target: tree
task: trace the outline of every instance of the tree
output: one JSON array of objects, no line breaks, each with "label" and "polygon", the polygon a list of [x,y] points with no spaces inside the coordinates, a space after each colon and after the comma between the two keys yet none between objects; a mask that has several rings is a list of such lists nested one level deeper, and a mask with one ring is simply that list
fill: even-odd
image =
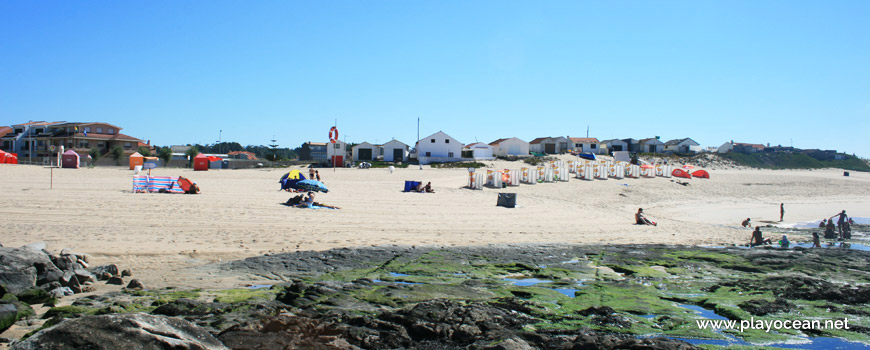
[{"label": "tree", "polygon": [[93,163],[94,163],[101,158],[102,154],[100,152],[98,148],[92,148],[89,152],[89,154],[91,157]]},{"label": "tree", "polygon": [[188,167],[192,166],[193,159],[200,153],[198,148],[196,147],[198,146],[191,146],[187,151],[185,154],[189,158],[188,161]]},{"label": "tree", "polygon": [[170,147],[161,147],[163,148],[159,148],[157,152],[157,156],[161,159],[165,167],[169,162],[170,161],[172,156],[172,152]]},{"label": "tree", "polygon": [[121,159],[124,155],[124,151],[122,147],[117,145],[115,145],[109,152],[113,160],[115,161],[116,165],[120,165],[120,161]]},{"label": "tree", "polygon": [[272,140],[269,141],[273,142],[269,145],[270,149],[270,154],[271,155],[267,156],[267,160],[274,161],[276,161],[280,159],[279,155],[278,154],[278,149],[279,145],[277,144],[277,140],[275,140],[274,135]]},{"label": "tree", "polygon": [[150,148],[149,148],[145,146],[140,146],[138,149],[138,154],[139,152],[142,156],[147,157],[151,156],[151,153]]}]

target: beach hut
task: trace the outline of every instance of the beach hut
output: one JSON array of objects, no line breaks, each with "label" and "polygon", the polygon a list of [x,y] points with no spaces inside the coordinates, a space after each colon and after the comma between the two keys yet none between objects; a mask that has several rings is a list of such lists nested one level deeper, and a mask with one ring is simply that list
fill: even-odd
[{"label": "beach hut", "polygon": [[386,162],[405,162],[408,160],[409,150],[409,146],[397,140],[393,139],[383,145],[384,150],[383,159]]},{"label": "beach hut", "polygon": [[477,142],[465,146],[462,151],[462,157],[477,160],[490,160],[495,159],[493,152],[494,152],[493,147],[488,144],[481,142]]},{"label": "beach hut", "polygon": [[198,154],[198,155],[194,157],[193,162],[194,171],[207,171],[209,168],[209,160],[207,156],[203,154]]},{"label": "beach hut", "polygon": [[76,152],[72,150],[68,150],[62,154],[62,168],[79,168],[80,164],[80,157]]},{"label": "beach hut", "polygon": [[143,166],[144,160],[144,156],[137,152],[135,152],[129,156],[129,166],[130,170],[134,170],[136,165],[141,166]]},{"label": "beach hut", "polygon": [[434,162],[456,162],[462,160],[461,155],[463,144],[454,138],[441,131],[440,131],[419,140],[416,143],[417,157],[420,164],[428,164]]},{"label": "beach hut", "polygon": [[352,157],[354,161],[373,161],[377,159],[378,153],[378,148],[374,145],[367,142],[363,142],[359,144],[352,147]]},{"label": "beach hut", "polygon": [[211,169],[222,169],[223,163],[221,158],[217,156],[207,156],[208,162],[208,168]]},{"label": "beach hut", "polygon": [[0,164],[2,164],[6,163],[6,158],[8,154],[8,153],[2,150],[0,150]]},{"label": "beach hut", "polygon": [[519,157],[524,157],[529,156],[529,143],[515,137],[510,138],[505,138],[496,140],[488,144],[493,147],[495,157],[498,156],[506,157],[510,156]]}]

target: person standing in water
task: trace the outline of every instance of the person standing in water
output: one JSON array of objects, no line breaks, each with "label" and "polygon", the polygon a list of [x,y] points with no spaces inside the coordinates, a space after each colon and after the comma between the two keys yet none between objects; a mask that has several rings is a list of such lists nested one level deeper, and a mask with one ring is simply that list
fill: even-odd
[{"label": "person standing in water", "polygon": [[778,221],[782,222],[784,217],[784,211],[785,213],[784,207],[784,203],[781,203],[780,208],[780,220]]}]

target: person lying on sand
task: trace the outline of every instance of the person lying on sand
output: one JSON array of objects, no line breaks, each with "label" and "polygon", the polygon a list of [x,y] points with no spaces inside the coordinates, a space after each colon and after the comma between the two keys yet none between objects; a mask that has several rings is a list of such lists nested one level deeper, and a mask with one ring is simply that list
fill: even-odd
[{"label": "person lying on sand", "polygon": [[308,196],[304,200],[303,202],[298,205],[298,207],[303,208],[310,208],[319,207],[333,209],[340,209],[340,207],[328,205],[323,203],[315,202],[314,200],[315,194],[312,192],[308,192]]},{"label": "person lying on sand", "polygon": [[641,225],[650,225],[657,226],[657,223],[653,222],[644,216],[642,207],[641,209],[640,207],[635,215],[636,220],[636,224]]},{"label": "person lying on sand", "polygon": [[752,234],[750,242],[750,246],[757,246],[767,244],[772,244],[771,240],[768,237],[767,239],[763,238],[762,233],[760,230],[760,226],[756,226],[755,229]]}]

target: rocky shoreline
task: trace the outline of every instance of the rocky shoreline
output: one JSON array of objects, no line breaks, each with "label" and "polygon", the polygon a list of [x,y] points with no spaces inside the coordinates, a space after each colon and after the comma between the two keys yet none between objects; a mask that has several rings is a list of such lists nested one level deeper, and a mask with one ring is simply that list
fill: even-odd
[{"label": "rocky shoreline", "polygon": [[[190,349],[290,349],[295,348],[362,349],[692,349],[695,338],[747,344],[812,343],[815,338],[870,343],[870,267],[867,263],[870,252],[851,249],[712,248],[656,245],[600,245],[525,244],[470,247],[422,247],[388,246],[272,254],[210,266],[227,274],[236,274],[271,280],[275,284],[228,290],[190,290],[130,288],[76,299],[71,305],[53,307],[39,317],[46,321],[24,339],[12,340],[11,349],[66,348],[160,348],[171,344]],[[698,329],[694,321],[711,315],[733,319],[850,319],[850,330],[784,330],[777,332]],[[88,261],[70,252],[54,257],[40,249],[45,258],[26,252],[44,268],[17,266],[32,273],[33,286],[47,292],[64,278],[45,280],[63,270],[56,262]],[[28,299],[19,285],[7,288],[1,305],[21,306],[52,301]],[[95,280],[117,272],[95,267],[89,270]],[[0,260],[9,262],[8,252],[31,248],[0,248]],[[16,314],[11,322],[26,322],[34,317],[33,313]],[[0,271],[0,282],[11,280],[8,268]]]}]

